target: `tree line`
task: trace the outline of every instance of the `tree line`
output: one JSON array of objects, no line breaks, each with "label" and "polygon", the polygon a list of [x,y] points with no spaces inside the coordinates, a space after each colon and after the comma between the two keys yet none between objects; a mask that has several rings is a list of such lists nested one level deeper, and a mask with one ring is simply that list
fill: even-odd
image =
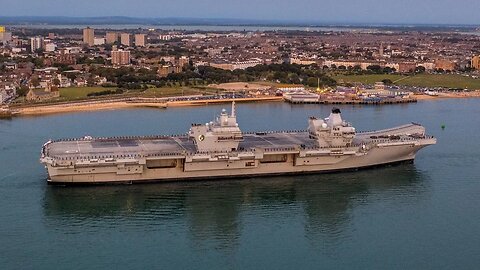
[{"label": "tree line", "polygon": [[91,70],[92,74],[106,77],[109,82],[113,82],[119,87],[130,89],[140,89],[145,88],[141,85],[150,84],[159,87],[165,86],[182,85],[190,86],[201,85],[206,85],[214,83],[265,81],[293,84],[302,84],[315,87],[320,83],[320,87],[332,86],[336,86],[336,81],[330,77],[322,70],[314,67],[304,66],[293,64],[271,64],[267,65],[259,65],[242,70],[225,70],[208,66],[204,66],[194,67],[191,65],[185,67],[182,72],[169,74],[165,77],[158,77],[156,68],[148,69],[137,69],[130,67],[115,68],[103,67],[95,68]]}]

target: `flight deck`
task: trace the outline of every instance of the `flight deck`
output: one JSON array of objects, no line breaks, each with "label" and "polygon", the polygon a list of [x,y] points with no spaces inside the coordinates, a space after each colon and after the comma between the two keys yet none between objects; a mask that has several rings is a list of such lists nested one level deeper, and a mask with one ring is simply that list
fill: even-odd
[{"label": "flight deck", "polygon": [[[159,136],[157,137],[130,137],[108,138],[61,140],[48,145],[45,150],[48,156],[59,158],[65,158],[108,157],[113,157],[135,155],[150,155],[172,153],[170,154],[193,153],[197,152],[193,139],[186,136],[168,137]],[[308,147],[314,147],[315,141],[309,138],[308,132],[298,132],[252,133],[243,135],[243,140],[239,145],[239,150],[247,150],[255,148],[289,148],[301,146]]]}]

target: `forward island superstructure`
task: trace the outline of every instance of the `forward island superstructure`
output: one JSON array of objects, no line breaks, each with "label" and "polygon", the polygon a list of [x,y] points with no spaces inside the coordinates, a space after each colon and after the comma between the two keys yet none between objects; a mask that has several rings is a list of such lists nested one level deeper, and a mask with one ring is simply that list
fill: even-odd
[{"label": "forward island superstructure", "polygon": [[425,134],[425,127],[414,123],[388,129],[366,132],[357,132],[355,128],[342,119],[340,109],[334,108],[328,118],[322,119],[312,117],[308,118],[308,129],[304,131],[263,132],[243,133],[236,120],[235,103],[233,103],[230,115],[224,109],[214,121],[204,124],[193,124],[188,134],[175,136],[121,137],[97,138],[88,137],[47,142],[42,148],[41,161],[48,170],[48,183],[69,184],[118,183],[137,183],[153,181],[167,181],[238,177],[330,172],[334,171],[351,170],[414,160],[417,151],[426,146],[436,144],[436,139]]}]

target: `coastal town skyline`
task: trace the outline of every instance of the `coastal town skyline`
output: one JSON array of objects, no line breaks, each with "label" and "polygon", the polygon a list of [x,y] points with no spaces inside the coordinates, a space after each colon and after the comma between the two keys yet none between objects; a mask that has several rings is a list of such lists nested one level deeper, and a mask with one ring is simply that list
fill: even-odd
[{"label": "coastal town skyline", "polygon": [[[90,110],[121,106],[146,106],[167,107],[185,103],[229,102],[230,98],[261,101],[282,100],[293,103],[393,104],[415,102],[419,99],[442,97],[479,96],[480,48],[476,42],[480,37],[471,29],[464,29],[465,33],[455,33],[448,29],[431,31],[424,30],[341,28],[306,30],[253,31],[237,30],[226,31],[143,29],[124,29],[120,30],[83,26],[84,28],[46,29],[24,26],[0,26],[2,63],[0,98],[6,116],[76,110],[81,108]],[[73,106],[63,106],[63,102],[70,102]],[[136,103],[124,103],[135,99]],[[92,105],[94,100],[103,100]],[[48,103],[48,107],[38,107]]]},{"label": "coastal town skyline", "polygon": [[200,1],[181,0],[173,2],[143,1],[138,5],[132,5],[127,1],[81,1],[65,1],[60,4],[56,1],[50,0],[40,2],[27,0],[20,3],[14,1],[3,3],[0,17],[35,16],[56,16],[79,17],[120,16],[140,18],[185,18],[208,19],[227,19],[265,21],[275,21],[289,23],[301,23],[380,24],[454,24],[479,25],[480,21],[475,11],[480,9],[480,2],[468,0],[458,1],[445,0],[437,1],[432,0],[416,1],[411,0],[403,1],[382,1],[378,0],[356,1],[352,0],[338,1],[322,1],[300,0],[293,5],[288,1],[276,1],[274,6],[268,1],[256,1],[248,0],[240,2],[234,1],[224,1],[220,3],[212,0]]}]

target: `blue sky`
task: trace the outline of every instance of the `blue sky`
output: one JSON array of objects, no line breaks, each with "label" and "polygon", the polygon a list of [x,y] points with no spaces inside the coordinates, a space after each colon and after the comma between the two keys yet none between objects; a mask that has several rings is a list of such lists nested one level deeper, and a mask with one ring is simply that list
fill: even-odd
[{"label": "blue sky", "polygon": [[199,18],[224,18],[307,21],[343,23],[394,23],[457,24],[480,24],[480,0],[274,0],[153,0],[6,0],[1,4],[0,16],[120,16],[143,17],[176,17]]}]

